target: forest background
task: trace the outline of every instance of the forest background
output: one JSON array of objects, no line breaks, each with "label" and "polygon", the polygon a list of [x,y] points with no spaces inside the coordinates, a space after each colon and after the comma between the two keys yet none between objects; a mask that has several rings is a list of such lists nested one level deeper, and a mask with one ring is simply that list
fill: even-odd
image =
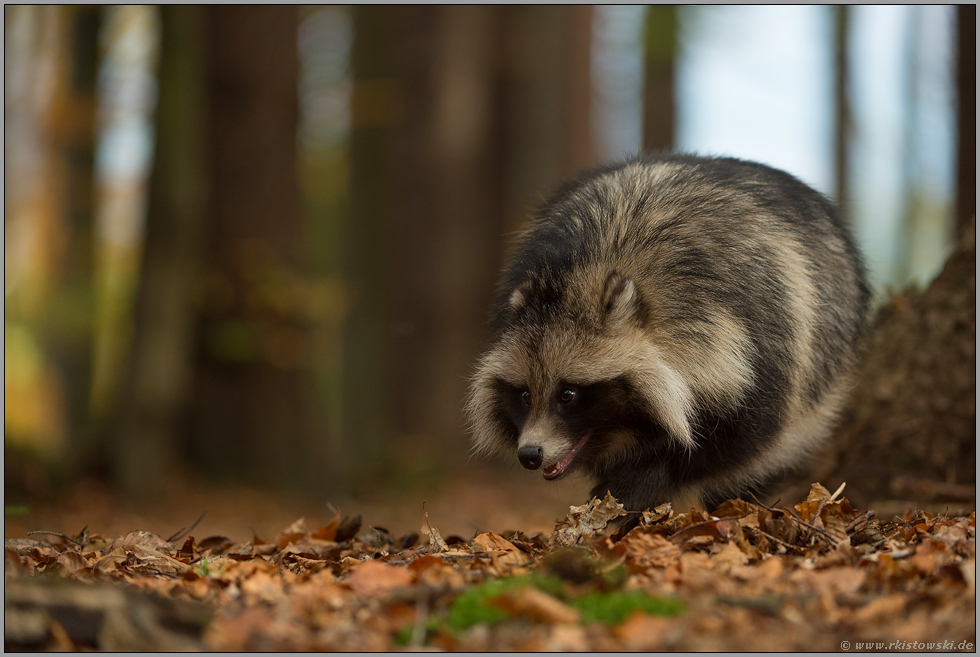
[{"label": "forest background", "polygon": [[[871,7],[750,8],[638,7],[377,7],[5,6],[4,279],[4,484],[6,528],[39,522],[32,510],[98,490],[110,496],[113,511],[143,508],[193,485],[215,490],[289,491],[323,509],[327,500],[351,510],[366,500],[466,498],[468,518],[511,482],[537,496],[534,512],[581,502],[579,489],[546,489],[509,462],[492,471],[470,459],[462,406],[468,375],[487,337],[487,315],[497,275],[514,235],[563,176],[630,152],[680,148],[759,159],[788,169],[838,200],[868,256],[879,304],[911,283],[927,286],[975,215],[975,7],[913,7],[878,16]],[[800,84],[779,96],[751,92],[782,74]],[[803,23],[812,49],[802,56],[785,43]],[[974,486],[975,469],[954,470],[945,484]],[[887,471],[888,481],[916,467],[907,458]],[[889,78],[898,102],[873,94]],[[256,497],[228,514],[256,513]]]}]

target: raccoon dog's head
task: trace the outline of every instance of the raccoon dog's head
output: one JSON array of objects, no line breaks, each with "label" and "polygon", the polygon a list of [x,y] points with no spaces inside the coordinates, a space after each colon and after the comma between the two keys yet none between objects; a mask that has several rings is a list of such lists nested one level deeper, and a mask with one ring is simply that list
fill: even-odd
[{"label": "raccoon dog's head", "polygon": [[497,329],[489,350],[479,362],[467,406],[477,450],[515,454],[526,469],[542,469],[544,479],[556,479],[575,468],[600,476],[606,463],[628,458],[638,436],[670,446],[690,448],[693,444],[689,419],[693,395],[685,381],[651,339],[645,322],[649,303],[629,271],[594,261],[568,269],[520,267],[511,270],[510,284],[505,283],[497,309]]}]

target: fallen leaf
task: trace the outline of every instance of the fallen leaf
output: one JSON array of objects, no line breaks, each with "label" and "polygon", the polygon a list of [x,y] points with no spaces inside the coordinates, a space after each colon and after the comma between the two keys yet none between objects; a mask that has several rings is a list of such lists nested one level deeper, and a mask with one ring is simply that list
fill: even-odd
[{"label": "fallen leaf", "polygon": [[730,517],[710,520],[687,526],[683,529],[670,537],[670,541],[684,541],[692,537],[703,536],[713,539],[720,539],[725,540],[737,536],[740,532],[741,526],[739,519]]},{"label": "fallen leaf", "polygon": [[678,563],[681,557],[681,551],[679,547],[661,535],[647,532],[641,527],[632,531],[615,546],[615,551],[625,553],[630,564],[635,571],[645,570],[649,568],[657,568],[662,569]]},{"label": "fallen leaf", "polygon": [[716,569],[722,572],[728,572],[737,567],[745,565],[748,561],[748,558],[742,551],[735,542],[728,542],[717,552],[712,555],[713,560]]},{"label": "fallen leaf", "polygon": [[329,541],[334,541],[336,537],[338,528],[340,523],[340,513],[339,509],[335,509],[334,517],[325,525],[312,534],[312,537],[317,539]]},{"label": "fallen leaf", "polygon": [[225,536],[210,536],[200,541],[197,546],[202,554],[217,555],[231,550],[235,545],[231,539]]},{"label": "fallen leaf", "polygon": [[377,597],[393,589],[408,586],[413,582],[413,575],[407,568],[389,565],[379,561],[372,560],[363,562],[351,570],[344,582],[358,597]]},{"label": "fallen leaf", "polygon": [[154,534],[149,532],[137,530],[113,541],[109,547],[110,550],[116,548],[131,549],[137,546],[147,547],[153,549],[162,548],[166,549],[171,547],[171,544]]},{"label": "fallen leaf", "polygon": [[733,499],[722,502],[714,512],[713,515],[722,518],[730,517],[743,518],[755,513],[760,508],[755,505],[740,499]]},{"label": "fallen leaf", "polygon": [[585,505],[570,507],[568,516],[557,523],[553,532],[550,542],[552,547],[567,547],[575,545],[581,541],[589,538],[605,528],[609,521],[626,514],[623,505],[617,502],[611,493],[607,492],[606,496],[601,500],[595,497]]},{"label": "fallen leaf", "polygon": [[482,550],[493,553],[497,561],[506,567],[522,566],[530,562],[532,558],[520,550],[509,541],[492,532],[488,532],[476,536],[473,540]]},{"label": "fallen leaf", "polygon": [[309,534],[305,526],[305,518],[300,518],[288,528],[279,534],[274,544],[278,550],[282,550],[291,543],[298,543]]},{"label": "fallen leaf", "polygon": [[437,528],[432,527],[429,523],[428,517],[428,513],[424,511],[424,523],[420,531],[429,538],[429,553],[433,553],[444,552],[448,550],[448,546],[441,536]]},{"label": "fallen leaf", "polygon": [[861,625],[868,624],[891,618],[900,617],[902,616],[908,602],[906,596],[902,594],[892,594],[877,598],[861,608],[855,611],[851,620],[853,623]]},{"label": "fallen leaf", "polygon": [[655,652],[661,652],[665,650],[665,641],[667,632],[677,623],[669,619],[640,612],[634,612],[621,624],[613,628],[615,635],[623,642],[626,649],[632,651]]},{"label": "fallen leaf", "polygon": [[114,570],[119,563],[124,563],[130,558],[124,549],[120,547],[111,548],[108,553],[99,558],[93,566],[96,569],[105,572]]},{"label": "fallen leaf", "polygon": [[581,616],[581,612],[567,605],[550,595],[533,587],[525,586],[510,590],[488,599],[488,603],[512,615],[523,615],[539,622],[555,623],[560,622],[577,622]]},{"label": "fallen leaf", "polygon": [[283,584],[282,579],[267,572],[257,572],[249,577],[241,581],[240,588],[248,601],[253,604],[258,602],[269,603],[275,602],[283,593]]},{"label": "fallen leaf", "polygon": [[194,537],[189,536],[184,543],[181,548],[177,550],[175,557],[181,560],[185,563],[188,563],[195,558],[195,554]]},{"label": "fallen leaf", "polygon": [[588,644],[585,630],[577,623],[557,623],[552,626],[550,636],[550,645],[547,649],[554,652],[583,652],[588,650]]}]

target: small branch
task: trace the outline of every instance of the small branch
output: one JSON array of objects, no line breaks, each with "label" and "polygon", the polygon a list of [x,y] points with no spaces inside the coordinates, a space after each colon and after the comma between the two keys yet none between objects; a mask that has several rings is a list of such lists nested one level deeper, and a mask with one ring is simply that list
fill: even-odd
[{"label": "small branch", "polygon": [[814,516],[816,517],[820,517],[821,513],[825,506],[829,502],[833,502],[839,496],[846,486],[846,482],[843,482],[833,494],[828,498],[821,499],[817,510]]},{"label": "small branch", "polygon": [[849,535],[865,529],[869,525],[870,520],[874,518],[876,514],[874,510],[870,510],[863,513],[859,516],[853,519],[846,527],[846,531]]},{"label": "small branch", "polygon": [[755,532],[762,535],[766,538],[794,551],[799,549],[799,547],[786,542],[760,528],[746,527],[751,532]]},{"label": "small branch", "polygon": [[207,507],[199,518],[188,528],[179,530],[176,534],[166,540],[166,542],[174,542],[179,540],[183,538],[193,530],[200,522],[205,516],[208,511]]},{"label": "small branch", "polygon": [[696,528],[714,524],[716,525],[719,521],[726,520],[737,520],[737,518],[717,518],[714,519],[691,524],[676,532],[673,535],[669,536],[667,540],[672,540],[685,533]]},{"label": "small branch", "polygon": [[60,537],[80,547],[84,546],[84,543],[74,538],[68,536],[60,532],[50,531],[36,530],[32,530],[27,532],[28,535],[51,535]]},{"label": "small branch", "polygon": [[756,503],[771,512],[779,511],[788,513],[795,521],[822,535],[830,541],[832,545],[837,546],[839,541],[827,532],[805,521],[801,518],[790,508],[776,509],[767,506],[759,501],[757,497],[749,491],[749,493],[756,501]]},{"label": "small branch", "polygon": [[805,521],[801,518],[790,508],[784,508],[784,510],[790,514],[796,521],[803,525],[824,536],[830,541],[832,545],[837,546],[839,541],[826,531],[811,524]]}]

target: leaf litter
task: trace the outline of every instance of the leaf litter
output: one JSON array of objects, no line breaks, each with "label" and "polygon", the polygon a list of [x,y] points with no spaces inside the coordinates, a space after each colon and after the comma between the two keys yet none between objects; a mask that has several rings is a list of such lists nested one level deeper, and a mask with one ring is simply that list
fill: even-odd
[{"label": "leaf litter", "polygon": [[227,536],[196,537],[183,531],[168,540],[141,530],[113,539],[85,530],[71,537],[53,531],[5,541],[5,648],[53,650],[304,650],[383,651],[428,649],[458,651],[840,650],[843,642],[911,642],[972,651],[975,644],[975,512],[966,517],[935,516],[915,510],[887,521],[854,509],[842,494],[814,483],[806,500],[788,507],[769,507],[757,501],[729,500],[712,512],[675,513],[668,503],[642,513],[629,513],[610,495],[570,509],[549,535],[482,531],[469,540],[443,535],[424,511],[420,533],[397,537],[332,508],[333,516],[317,528],[300,518],[270,541],[254,536],[242,544]]}]

